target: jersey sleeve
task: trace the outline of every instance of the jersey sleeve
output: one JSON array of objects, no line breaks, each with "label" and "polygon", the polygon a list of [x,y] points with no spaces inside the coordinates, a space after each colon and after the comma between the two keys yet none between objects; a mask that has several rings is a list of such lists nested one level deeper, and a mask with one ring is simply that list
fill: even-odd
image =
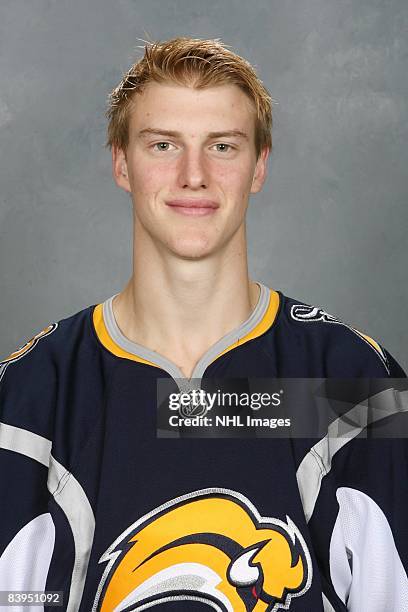
[{"label": "jersey sleeve", "polygon": [[[349,430],[346,436],[340,438],[334,427],[310,449],[299,466],[297,474],[300,491],[314,549],[320,570],[327,611],[374,612],[400,612],[408,610],[408,527],[406,519],[408,504],[408,447],[407,443],[408,425],[408,385],[405,379],[397,388],[383,389],[384,416],[380,414],[383,406],[378,405],[377,420],[358,432]],[[374,429],[383,421],[384,431]]]},{"label": "jersey sleeve", "polygon": [[55,528],[49,509],[51,496],[47,484],[52,440],[55,385],[55,373],[50,359],[41,344],[46,343],[46,336],[54,331],[54,325],[48,327],[0,364],[0,526],[0,591],[45,590],[47,576],[55,541]]}]

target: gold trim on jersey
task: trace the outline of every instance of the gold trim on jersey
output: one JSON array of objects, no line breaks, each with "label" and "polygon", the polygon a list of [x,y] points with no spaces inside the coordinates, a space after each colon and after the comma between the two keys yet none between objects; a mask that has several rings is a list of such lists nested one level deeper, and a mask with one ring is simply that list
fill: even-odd
[{"label": "gold trim on jersey", "polygon": [[[93,315],[93,322],[96,334],[99,340],[106,349],[116,356],[156,367],[161,369],[161,366],[151,361],[145,359],[120,347],[111,337],[105,323],[103,315],[103,304],[99,304],[94,308]],[[242,337],[219,353],[210,363],[212,363],[217,359],[226,353],[265,333],[274,323],[280,306],[280,298],[278,293],[270,288],[269,302],[268,306],[261,320],[256,324],[254,328]]]},{"label": "gold trim on jersey", "polygon": [[386,357],[382,348],[374,339],[364,333],[353,327],[351,329],[368,342],[379,354],[383,359],[385,361],[386,361]]},{"label": "gold trim on jersey", "polygon": [[34,348],[40,339],[50,334],[56,329],[57,325],[56,323],[52,323],[39,332],[35,335],[28,341],[18,349],[14,351],[7,357],[0,361],[1,364],[17,361]]},{"label": "gold trim on jersey", "polygon": [[269,303],[268,307],[261,321],[249,332],[244,336],[218,354],[214,361],[224,354],[244,344],[249,341],[258,337],[267,331],[274,323],[279,309],[280,301],[279,294],[275,291],[271,289]]},{"label": "gold trim on jersey", "polygon": [[104,347],[116,356],[128,359],[156,367],[160,367],[158,365],[134,354],[124,350],[113,341],[106,327],[103,316],[103,304],[99,304],[94,308],[93,317],[93,323],[98,338]]}]

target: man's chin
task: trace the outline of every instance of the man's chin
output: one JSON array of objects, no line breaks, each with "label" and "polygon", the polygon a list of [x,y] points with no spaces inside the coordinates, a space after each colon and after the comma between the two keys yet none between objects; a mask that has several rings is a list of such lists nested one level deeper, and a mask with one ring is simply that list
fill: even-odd
[{"label": "man's chin", "polygon": [[211,243],[208,241],[180,240],[169,245],[170,249],[175,256],[181,259],[188,260],[199,260],[210,256],[216,251],[216,245]]},{"label": "man's chin", "polygon": [[195,250],[191,249],[192,250],[173,250],[173,254],[180,259],[188,261],[198,261],[206,258],[212,255],[214,251],[210,249]]}]

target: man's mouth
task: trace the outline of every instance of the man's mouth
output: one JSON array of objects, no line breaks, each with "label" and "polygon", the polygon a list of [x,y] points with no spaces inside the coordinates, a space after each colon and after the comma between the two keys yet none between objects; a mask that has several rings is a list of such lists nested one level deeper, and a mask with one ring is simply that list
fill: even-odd
[{"label": "man's mouth", "polygon": [[196,216],[204,216],[214,214],[219,206],[215,201],[204,199],[178,199],[165,202],[174,212],[185,215]]}]

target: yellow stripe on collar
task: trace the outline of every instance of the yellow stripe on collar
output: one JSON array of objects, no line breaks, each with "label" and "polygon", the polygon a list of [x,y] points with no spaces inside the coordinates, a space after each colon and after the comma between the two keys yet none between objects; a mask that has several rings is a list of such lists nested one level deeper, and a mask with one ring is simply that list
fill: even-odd
[{"label": "yellow stripe on collar", "polygon": [[[106,327],[103,315],[103,304],[99,304],[94,308],[93,315],[93,322],[96,334],[102,345],[114,355],[141,363],[153,366],[161,369],[160,365],[145,359],[120,347],[111,337]],[[264,315],[261,320],[252,330],[225,349],[214,358],[211,363],[224,354],[244,344],[249,341],[258,337],[267,331],[273,324],[276,318],[279,308],[280,302],[279,295],[275,290],[270,290],[269,303]]]},{"label": "yellow stripe on collar", "polygon": [[273,324],[276,318],[280,304],[279,294],[275,291],[271,289],[270,291],[269,304],[261,320],[252,330],[232,344],[219,354],[213,361],[214,361],[224,354],[242,345],[247,342],[260,336],[268,330]]},{"label": "yellow stripe on collar", "polygon": [[99,304],[94,308],[93,315],[93,322],[96,333],[99,340],[105,348],[115,355],[124,358],[160,368],[157,364],[153,363],[123,349],[116,344],[111,337],[105,325],[103,314],[103,304]]}]

